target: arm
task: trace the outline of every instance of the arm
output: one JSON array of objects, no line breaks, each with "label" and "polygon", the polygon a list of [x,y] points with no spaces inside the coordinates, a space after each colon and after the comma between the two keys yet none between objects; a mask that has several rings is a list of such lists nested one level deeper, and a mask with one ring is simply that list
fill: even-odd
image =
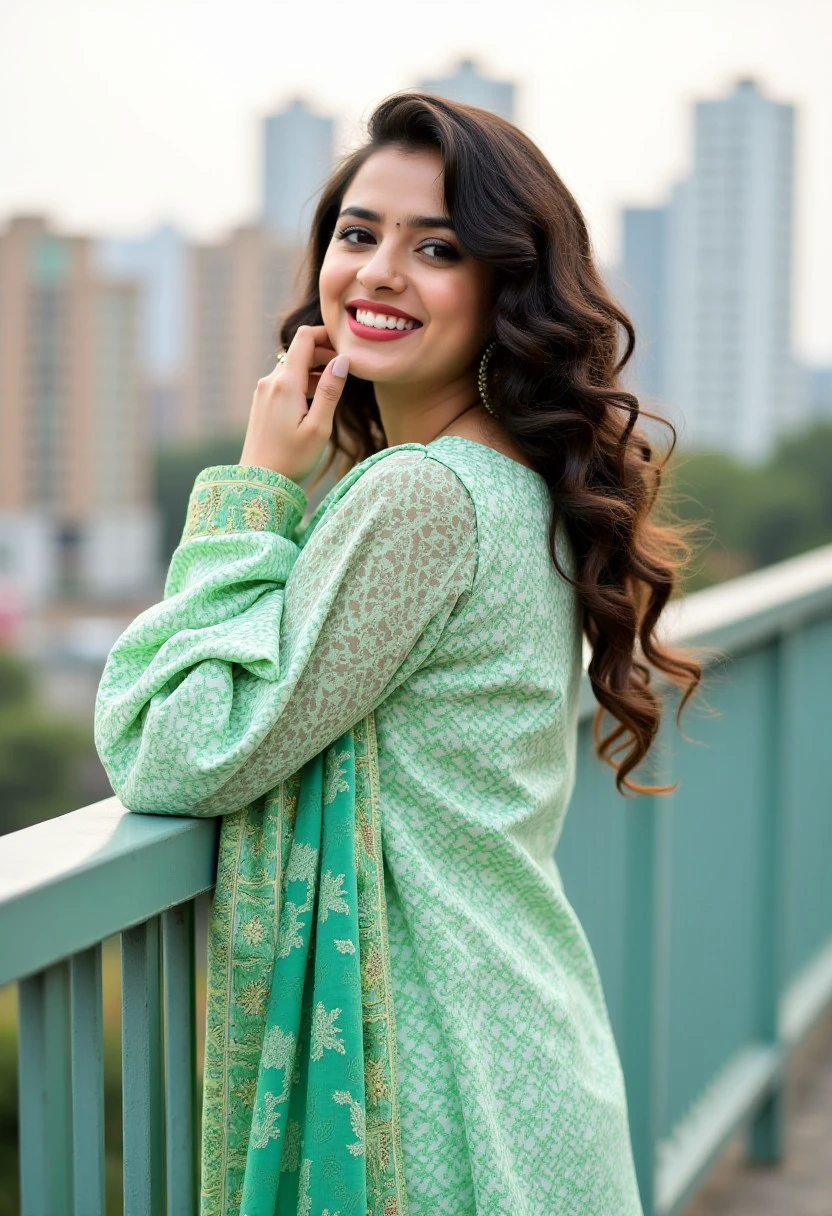
[{"label": "arm", "polygon": [[424,452],[407,450],[376,461],[298,544],[295,533],[307,500],[299,485],[268,469],[213,465],[197,476],[182,540],[171,560],[162,601],[140,614],[117,640],[108,657],[96,696],[95,745],[115,793],[129,810],[202,816],[230,814],[272,789],[376,707],[429,656],[459,598],[471,588],[476,567],[476,518],[470,495],[453,472]]}]

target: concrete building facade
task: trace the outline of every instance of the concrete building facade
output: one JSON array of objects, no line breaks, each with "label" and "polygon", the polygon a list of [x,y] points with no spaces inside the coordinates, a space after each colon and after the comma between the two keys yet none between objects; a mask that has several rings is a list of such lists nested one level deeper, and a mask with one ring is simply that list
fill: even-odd
[{"label": "concrete building facade", "polygon": [[139,284],[129,279],[103,280],[95,274],[92,240],[53,233],[42,216],[14,216],[0,239],[0,582],[29,607],[67,596],[116,601],[140,593],[157,577],[159,521],[151,500],[149,452],[150,428],[138,367]]},{"label": "concrete building facade", "polygon": [[262,123],[262,224],[281,241],[293,242],[307,238],[319,192],[334,164],[334,120],[330,117],[315,114],[302,98],[294,98],[284,110],[266,116]]},{"label": "concrete building facade", "polygon": [[151,429],[154,441],[161,442],[177,437],[181,413],[182,371],[185,359],[186,299],[190,246],[186,235],[172,224],[163,224],[146,235],[133,239],[101,239],[95,245],[95,269],[102,278],[133,278],[141,284],[140,335],[140,359],[144,390],[149,398]]},{"label": "concrete building facade", "polygon": [[277,343],[276,330],[281,313],[300,296],[298,276],[305,247],[279,240],[260,225],[242,225],[223,242],[195,245],[191,252],[188,286],[186,357],[182,416],[180,422],[180,438],[189,441],[238,432],[244,436],[257,380],[274,369]]}]

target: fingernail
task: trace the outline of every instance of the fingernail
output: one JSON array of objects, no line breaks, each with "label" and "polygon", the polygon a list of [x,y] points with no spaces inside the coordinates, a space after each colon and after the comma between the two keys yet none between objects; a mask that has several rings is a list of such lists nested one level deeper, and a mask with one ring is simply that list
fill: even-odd
[{"label": "fingernail", "polygon": [[333,365],[333,375],[342,378],[346,377],[349,367],[349,356],[345,354],[339,354],[336,358]]}]

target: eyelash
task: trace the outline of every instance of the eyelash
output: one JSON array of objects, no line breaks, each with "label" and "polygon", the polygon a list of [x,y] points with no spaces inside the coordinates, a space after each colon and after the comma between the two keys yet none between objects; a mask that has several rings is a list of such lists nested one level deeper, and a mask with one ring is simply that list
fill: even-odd
[{"label": "eyelash", "polygon": [[[459,252],[451,245],[441,241],[431,240],[422,247],[423,249],[430,245],[435,246],[444,251],[440,257],[434,257],[428,260],[447,260],[449,261],[458,260],[460,256]],[[361,232],[368,233],[372,236],[370,231],[362,226],[355,225],[351,225],[341,229],[337,230],[335,234],[336,239],[341,240],[345,240],[348,235],[354,232]]]}]

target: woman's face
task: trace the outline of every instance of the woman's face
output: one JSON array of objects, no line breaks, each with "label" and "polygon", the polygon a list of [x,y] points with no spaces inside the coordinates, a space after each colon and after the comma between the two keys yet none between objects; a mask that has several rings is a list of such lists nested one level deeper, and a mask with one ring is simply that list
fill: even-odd
[{"label": "woman's face", "polygon": [[[464,251],[446,216],[443,198],[443,162],[438,150],[408,151],[386,146],[368,157],[344,193],[340,213],[320,271],[319,284],[322,317],[334,350],[350,355],[350,374],[378,383],[418,383],[441,389],[469,371],[478,360],[486,342],[493,270]],[[416,323],[400,329],[402,312]]]}]

